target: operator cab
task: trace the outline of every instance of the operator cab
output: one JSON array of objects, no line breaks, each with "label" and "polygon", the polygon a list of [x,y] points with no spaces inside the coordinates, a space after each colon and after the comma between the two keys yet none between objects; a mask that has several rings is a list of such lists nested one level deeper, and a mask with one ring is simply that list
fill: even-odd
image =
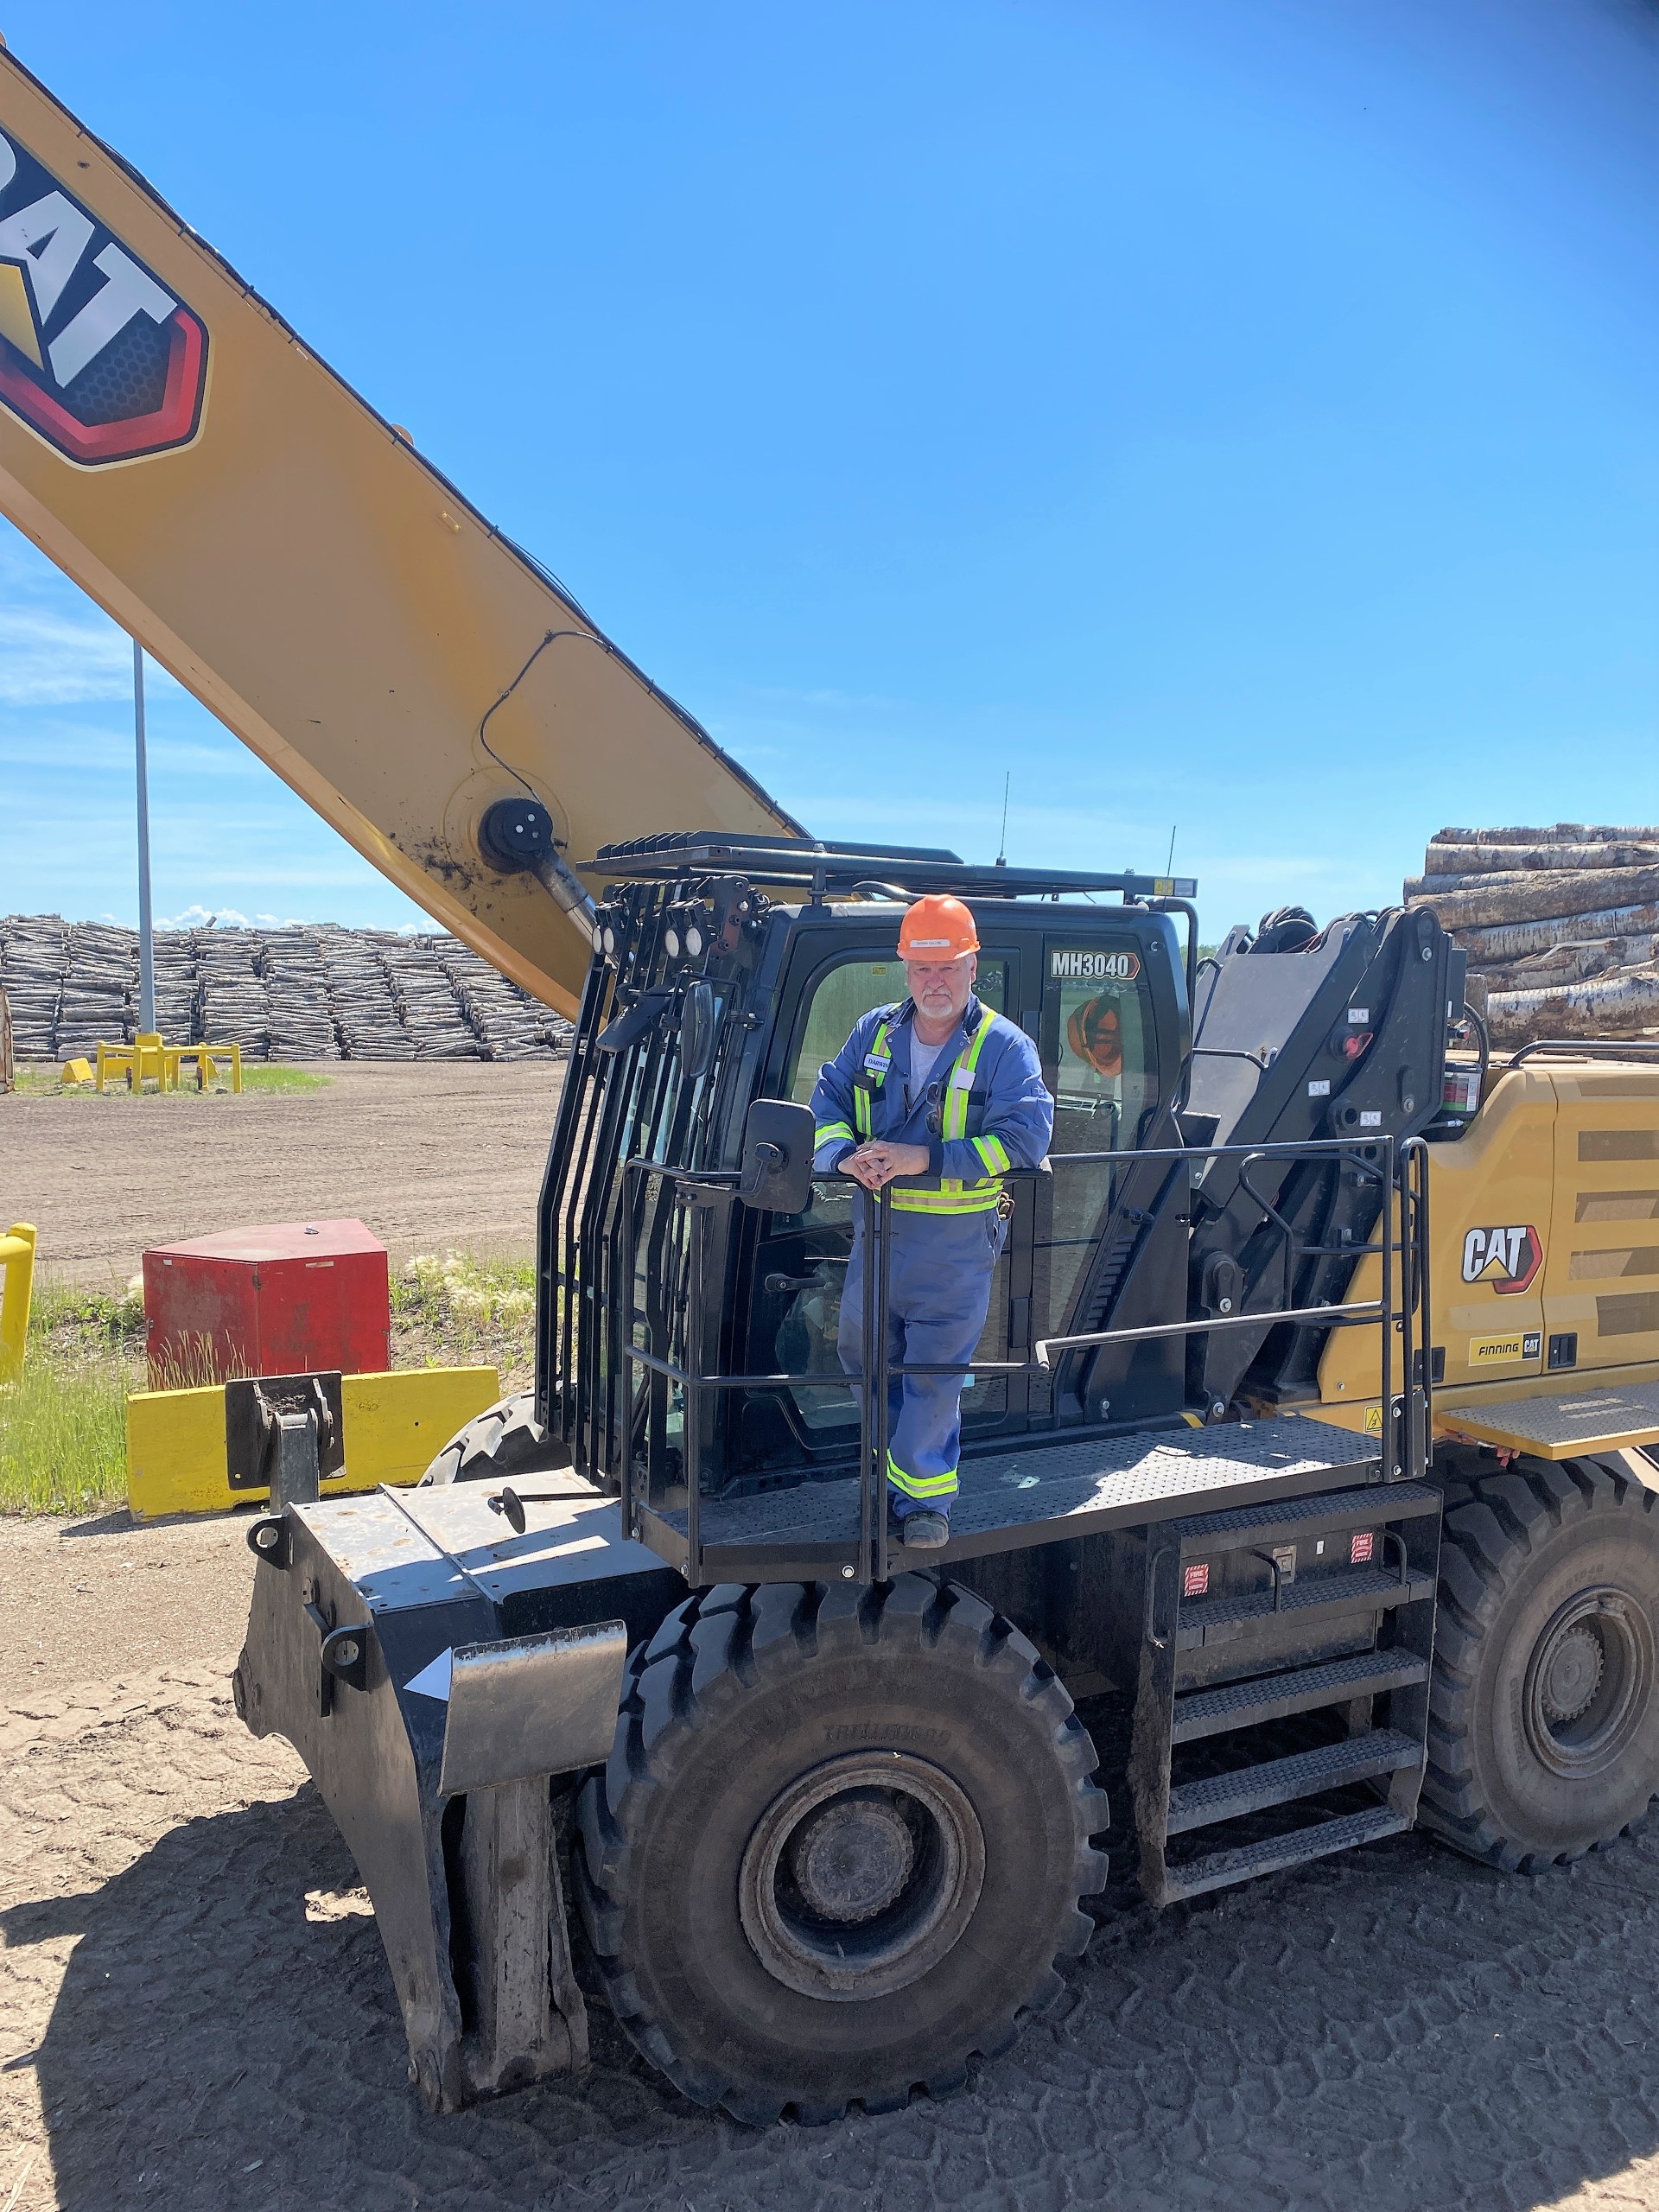
[{"label": "operator cab", "polygon": [[[981,938],[977,995],[1037,1042],[1058,1112],[1045,1172],[1009,1179],[1014,1210],[976,1359],[987,1367],[963,1395],[963,1459],[1041,1442],[1188,1424],[1311,1399],[1324,1331],[1268,1325],[1192,1335],[1188,1321],[1337,1300],[1379,1217],[1386,1145],[1417,1135],[1438,1111],[1450,1008],[1461,1006],[1459,957],[1428,912],[1362,915],[1234,938],[1199,975],[1190,881],[969,866],[948,852],[705,834],[608,848],[592,866],[610,874],[541,1204],[538,1409],[583,1473],[618,1491],[647,1470],[652,1495],[731,1498],[849,1475],[861,1452],[860,1393],[843,1378],[836,1342],[857,1193],[843,1178],[817,1179],[798,1211],[713,1203],[712,1186],[735,1181],[755,1101],[805,1102],[861,1014],[906,997],[896,941],[905,905],[925,890],[950,890],[973,906]],[[1147,1334],[1033,1358],[1047,1339],[1128,1327]],[[684,1375],[715,1377],[695,1439],[687,1435]],[[1219,1158],[1226,1144],[1327,1147],[1319,1157]]]},{"label": "operator cab", "polygon": [[[754,1099],[810,1100],[819,1071],[863,1013],[906,995],[896,943],[904,906],[925,888],[950,888],[973,906],[982,941],[976,988],[982,1002],[1036,1039],[1057,1106],[1053,1154],[1109,1156],[1012,1186],[1014,1206],[980,1357],[1022,1361],[1038,1337],[1092,1324],[1135,1267],[1141,1297],[1173,1316],[1185,1306],[1185,1236],[1173,1211],[1146,1237],[1165,1173],[1116,1166],[1109,1155],[1144,1146],[1179,1147],[1174,1114],[1190,1048],[1191,881],[969,867],[950,852],[702,835],[608,849],[594,864],[618,877],[595,918],[595,947],[543,1196],[540,1401],[582,1471],[619,1484],[625,1459],[675,1448],[680,1395],[626,1369],[615,1289],[632,1245],[636,1342],[667,1343],[684,1321],[692,1255],[671,1179],[627,1167],[630,1159],[702,1173],[735,1171]],[[742,1492],[847,1471],[858,1451],[858,1408],[835,1351],[841,1292],[852,1234],[854,1186],[829,1177],[796,1215],[736,1210],[696,1262],[719,1281],[702,1371],[791,1376],[788,1388],[728,1391],[702,1461],[704,1490]],[[1032,1430],[1178,1416],[1185,1387],[1179,1345],[1141,1346],[1103,1390],[1095,1357],[1063,1364],[1051,1376],[988,1377],[969,1387],[963,1403],[967,1448]]]}]

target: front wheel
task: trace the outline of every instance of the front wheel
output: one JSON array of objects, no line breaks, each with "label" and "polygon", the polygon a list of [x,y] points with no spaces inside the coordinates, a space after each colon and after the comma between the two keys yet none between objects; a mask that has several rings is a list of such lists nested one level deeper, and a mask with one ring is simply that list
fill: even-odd
[{"label": "front wheel", "polygon": [[637,2046],[689,2096],[750,2122],[835,2118],[855,2100],[872,2111],[896,2108],[918,2085],[940,2093],[962,2082],[970,2056],[1006,2048],[1021,2011],[1058,1990],[1055,1959],[1080,1953],[1092,1928],[1078,1901],[1103,1887],[1106,1863],[1090,1840],[1107,1823],[1094,1749],[1065,1692],[1026,1637],[966,1589],[908,1573],[873,1590],[791,1585],[721,1587],[686,1603],[632,1662],[613,1755],[581,1796],[578,1880],[588,1929],[619,2017]]},{"label": "front wheel", "polygon": [[536,1421],[534,1393],[527,1390],[505,1398],[466,1423],[436,1453],[421,1478],[421,1486],[444,1486],[457,1482],[478,1480],[507,1481],[569,1465],[569,1452]]}]

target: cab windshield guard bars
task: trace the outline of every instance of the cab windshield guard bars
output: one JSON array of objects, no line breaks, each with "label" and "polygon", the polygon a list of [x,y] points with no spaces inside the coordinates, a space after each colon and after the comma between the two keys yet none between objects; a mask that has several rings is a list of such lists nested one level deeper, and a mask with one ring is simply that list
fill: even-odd
[{"label": "cab windshield guard bars", "polygon": [[[637,1497],[632,1446],[624,1451],[620,1483],[621,1526],[631,1535],[644,1516],[671,1538],[668,1549],[692,1588],[704,1586],[700,1498],[705,1392],[780,1391],[806,1387],[845,1388],[858,1395],[860,1506],[855,1574],[861,1584],[890,1579],[886,1497],[891,1379],[909,1375],[1007,1376],[1052,1372],[1056,1359],[1075,1351],[1275,1325],[1377,1328],[1380,1338],[1378,1444],[1382,1480],[1414,1478],[1424,1473],[1432,1428],[1433,1342],[1428,1240],[1427,1147],[1423,1139],[1385,1136],[1234,1146],[1138,1149],[1055,1154],[1036,1169],[1009,1170],[998,1179],[1034,1185],[1058,1168],[1239,1162],[1238,1190],[1280,1231],[1286,1287],[1281,1305],[1205,1318],[1036,1338],[1030,1358],[946,1363],[892,1362],[887,1357],[893,1192],[925,1186],[926,1178],[897,1179],[874,1195],[854,1184],[868,1244],[859,1373],[831,1377],[801,1373],[727,1374],[696,1371],[632,1341],[637,1329],[652,1322],[632,1305],[637,1264],[634,1205],[626,1206],[625,1271],[632,1321],[618,1349],[627,1362],[683,1392],[682,1464],[683,1539],[651,1499],[652,1446],[647,1446],[647,1497]],[[1381,1230],[1374,1242],[1330,1246],[1304,1239],[1250,1179],[1251,1167],[1270,1163],[1337,1165],[1377,1188]],[[639,1156],[626,1162],[625,1178],[664,1179],[690,1217],[685,1333],[690,1346],[703,1343],[713,1220],[738,1205],[739,1171],[690,1171]],[[1357,1262],[1375,1255],[1382,1262],[1377,1298],[1297,1306],[1291,1289],[1297,1263],[1304,1258],[1341,1257]],[[1403,1390],[1395,1395],[1395,1338],[1398,1335]],[[1142,1225],[1149,1229],[1165,1201],[1161,1197]]]}]

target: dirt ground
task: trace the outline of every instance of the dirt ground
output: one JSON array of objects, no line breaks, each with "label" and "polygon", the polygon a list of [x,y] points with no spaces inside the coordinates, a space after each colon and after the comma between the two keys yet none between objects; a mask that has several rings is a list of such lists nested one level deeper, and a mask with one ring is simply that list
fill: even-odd
[{"label": "dirt ground", "polygon": [[0,1223],[28,1219],[41,1230],[41,1268],[87,1288],[118,1287],[137,1271],[143,1249],[233,1226],[313,1217],[359,1217],[390,1246],[395,1263],[414,1252],[454,1249],[527,1255],[533,1248],[535,1206],[562,1080],[563,1062],[318,1063],[328,1086],[317,1091],[216,1096],[0,1095]]},{"label": "dirt ground", "polygon": [[423,2116],[406,2086],[401,2024],[377,1933],[344,1847],[290,1751],[245,1735],[226,1688],[252,1568],[237,1522],[134,1531],[109,1521],[0,1525],[0,1604],[11,1632],[0,1656],[0,2212],[96,2212],[135,2204],[179,2212],[943,2212],[1097,2205],[1147,2212],[1366,2206],[1366,2212],[1497,2212],[1536,2206],[1659,2208],[1659,1819],[1611,1851],[1536,1880],[1502,1878],[1411,1836],[1154,1916],[1120,1881],[1058,2006],[950,2101],[814,2130],[747,2131],[685,2103],[647,2068],[596,2006],[591,2075],[442,2120]]}]

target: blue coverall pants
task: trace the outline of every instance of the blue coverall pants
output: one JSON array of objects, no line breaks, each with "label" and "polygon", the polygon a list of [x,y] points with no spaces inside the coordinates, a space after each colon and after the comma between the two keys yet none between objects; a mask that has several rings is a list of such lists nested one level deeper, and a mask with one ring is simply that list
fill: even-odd
[{"label": "blue coverall pants", "polygon": [[[887,1356],[890,1362],[950,1363],[970,1360],[986,1321],[995,1260],[1004,1241],[1005,1227],[995,1206],[974,1214],[938,1215],[894,1211],[891,1217]],[[957,1487],[962,1374],[894,1376],[889,1383],[888,1495],[899,1520],[918,1510],[948,1513]],[[837,1351],[846,1372],[861,1374],[866,1260],[862,1224],[855,1229],[840,1313]]]}]

